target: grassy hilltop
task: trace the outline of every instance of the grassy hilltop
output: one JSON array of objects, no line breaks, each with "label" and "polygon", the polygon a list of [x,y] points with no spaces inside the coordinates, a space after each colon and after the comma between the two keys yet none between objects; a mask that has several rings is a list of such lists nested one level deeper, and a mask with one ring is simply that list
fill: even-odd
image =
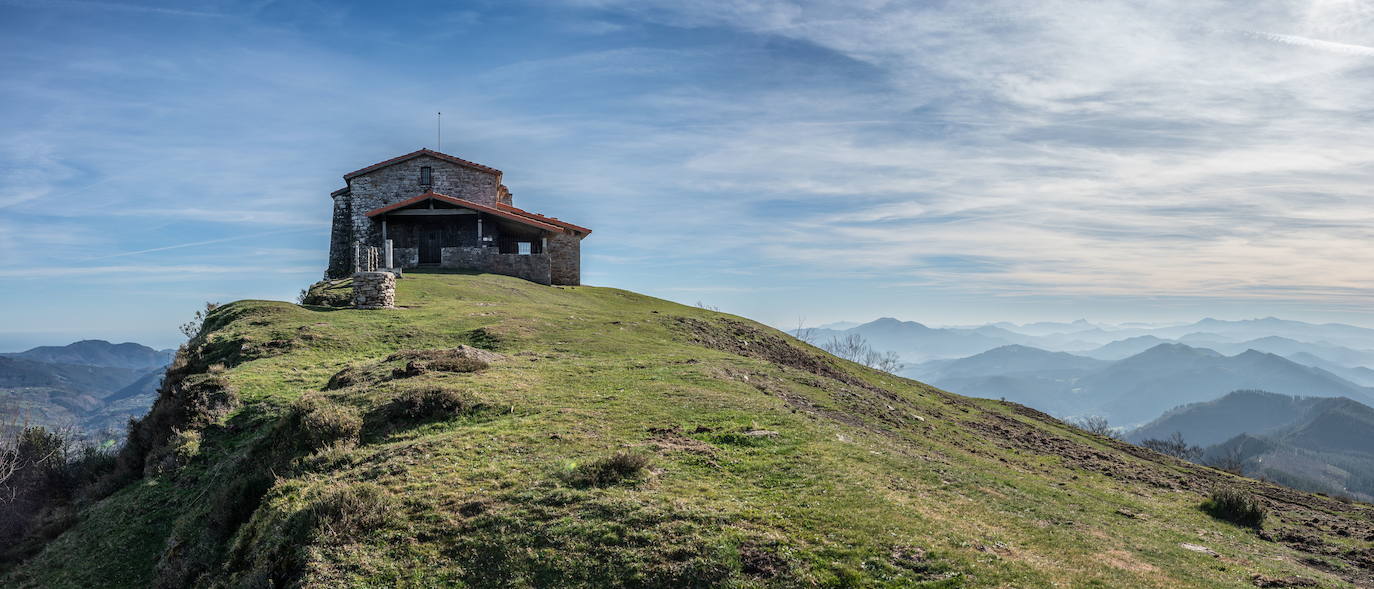
[{"label": "grassy hilltop", "polygon": [[[117,479],[2,579],[5,586],[179,586],[762,587],[1246,587],[1311,579],[1331,588],[1374,583],[1374,509],[1251,481],[1084,433],[1019,405],[966,398],[839,360],[769,328],[740,318],[608,288],[554,288],[492,275],[412,274],[398,282],[398,310],[362,311],[245,300],[218,308],[173,368],[154,411],[135,427]],[[1260,531],[1216,519],[1200,508],[1211,489],[1233,485],[1257,496],[1272,512]]]}]

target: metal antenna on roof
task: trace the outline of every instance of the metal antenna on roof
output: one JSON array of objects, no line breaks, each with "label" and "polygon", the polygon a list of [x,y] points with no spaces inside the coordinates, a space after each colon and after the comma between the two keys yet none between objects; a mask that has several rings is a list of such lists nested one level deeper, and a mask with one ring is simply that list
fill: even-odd
[{"label": "metal antenna on roof", "polygon": [[437,111],[437,130],[436,151],[442,152],[442,113]]}]

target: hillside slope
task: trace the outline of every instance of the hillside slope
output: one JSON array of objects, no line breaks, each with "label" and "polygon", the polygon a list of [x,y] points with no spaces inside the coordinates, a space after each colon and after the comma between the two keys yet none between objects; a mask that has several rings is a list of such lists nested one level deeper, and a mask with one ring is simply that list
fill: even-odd
[{"label": "hillside slope", "polygon": [[[1256,579],[1306,577],[1334,587],[1374,583],[1374,510],[1239,478],[1074,430],[1041,413],[1013,404],[965,398],[841,361],[751,321],[609,288],[553,288],[495,275],[411,274],[399,282],[397,311],[343,310],[244,300],[219,308],[170,373],[154,411],[137,426],[121,464],[130,479],[71,518],[69,527],[0,579],[7,587],[155,586],[786,587],[1253,587]],[[1198,508],[1206,492],[1227,483],[1250,489],[1276,512],[1260,533],[1211,518]],[[602,461],[622,451],[649,459],[642,472],[628,459]]]}]

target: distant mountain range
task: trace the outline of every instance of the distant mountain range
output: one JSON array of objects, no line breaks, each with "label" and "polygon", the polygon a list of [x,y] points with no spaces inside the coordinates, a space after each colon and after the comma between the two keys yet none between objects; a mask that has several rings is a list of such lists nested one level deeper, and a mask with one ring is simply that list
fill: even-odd
[{"label": "distant mountain range", "polygon": [[157,350],[134,343],[115,344],[99,340],[85,340],[64,346],[43,346],[22,352],[0,354],[0,427],[31,425],[77,429],[80,433],[93,435],[105,430],[121,431],[128,417],[143,414],[152,403],[164,369],[171,361],[174,350]]},{"label": "distant mountain range", "polygon": [[1163,342],[1134,355],[1111,361],[1017,345],[1004,346],[963,359],[930,361],[907,369],[902,374],[960,394],[1013,400],[1062,417],[1099,415],[1117,426],[1143,423],[1174,407],[1193,402],[1211,400],[1238,389],[1265,389],[1283,393],[1313,396],[1343,396],[1374,403],[1374,391],[1327,371],[1298,363],[1278,355],[1252,350],[1229,356],[1211,350]]},{"label": "distant mountain range", "polygon": [[1190,443],[1206,447],[1203,461],[1215,463],[1230,459],[1242,466],[1246,476],[1267,478],[1286,485],[1305,490],[1347,495],[1366,501],[1374,501],[1374,409],[1349,398],[1322,398],[1289,396],[1260,391],[1235,391],[1216,400],[1179,407],[1127,434],[1127,440],[1138,443],[1151,438],[1164,439],[1178,432]]},{"label": "distant mountain range", "polygon": [[[1374,329],[1341,324],[1316,324],[1272,318],[1230,321],[1207,318],[1190,324],[1169,326],[1148,326],[1137,324],[1114,326],[1094,324],[1084,320],[1063,323],[1047,322],[1020,325],[1004,322],[968,327],[933,328],[914,321],[883,318],[854,326],[844,322],[813,330],[815,341],[823,343],[831,338],[855,334],[863,336],[877,349],[896,352],[910,363],[965,357],[1008,345],[1024,345],[1051,351],[1062,351],[1104,360],[1119,360],[1140,353],[1161,343],[1181,343],[1233,355],[1252,349],[1288,357],[1304,354],[1344,368],[1363,367],[1374,368]],[[1372,373],[1361,378],[1374,377]]]}]

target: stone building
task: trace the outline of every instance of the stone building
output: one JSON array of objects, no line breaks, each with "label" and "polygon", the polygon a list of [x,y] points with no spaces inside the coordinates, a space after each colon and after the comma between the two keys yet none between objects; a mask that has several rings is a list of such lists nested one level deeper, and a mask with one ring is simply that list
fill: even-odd
[{"label": "stone building", "polygon": [[333,221],[328,276],[332,279],[351,275],[362,266],[370,248],[382,249],[387,239],[392,242],[394,266],[401,268],[434,267],[472,270],[516,276],[543,284],[576,285],[580,283],[580,242],[592,230],[514,207],[510,191],[503,185],[501,171],[426,148],[344,174],[347,186],[333,193]]}]

